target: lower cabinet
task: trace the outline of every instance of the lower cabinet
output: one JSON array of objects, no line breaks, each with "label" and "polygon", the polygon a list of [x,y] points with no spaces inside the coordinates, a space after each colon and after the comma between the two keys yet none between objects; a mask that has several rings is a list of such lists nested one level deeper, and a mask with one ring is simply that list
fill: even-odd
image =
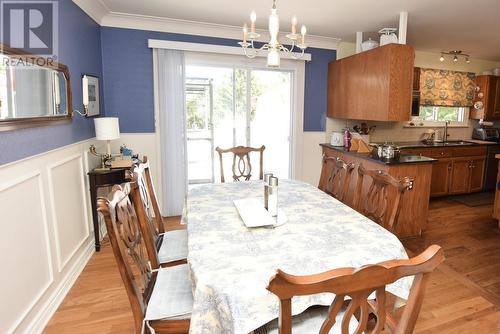
[{"label": "lower cabinet", "polygon": [[415,149],[403,150],[402,153],[419,155],[432,157],[437,159],[432,168],[432,175],[430,196],[435,197],[449,195],[463,194],[481,191],[483,189],[484,175],[486,156],[486,148],[482,147],[463,147],[461,148]]},{"label": "lower cabinet", "polygon": [[431,194],[429,195],[434,196],[443,196],[448,194],[449,190],[449,186],[451,177],[452,165],[453,164],[452,159],[441,159],[433,164],[432,169]]},{"label": "lower cabinet", "polygon": [[468,193],[470,188],[470,182],[471,158],[456,158],[453,160],[453,164],[449,189],[449,194],[461,194]]},{"label": "lower cabinet", "polygon": [[472,162],[470,174],[470,180],[469,191],[471,192],[475,192],[483,190],[484,179],[485,175],[484,171],[485,169],[486,159],[484,158],[477,158],[472,160]]}]

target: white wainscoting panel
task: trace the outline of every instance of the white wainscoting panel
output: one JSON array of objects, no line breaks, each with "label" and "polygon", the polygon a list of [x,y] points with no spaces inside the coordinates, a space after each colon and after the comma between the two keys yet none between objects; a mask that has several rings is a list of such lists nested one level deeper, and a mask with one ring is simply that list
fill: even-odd
[{"label": "white wainscoting panel", "polygon": [[2,257],[0,264],[3,273],[2,283],[0,287],[0,294],[2,301],[0,308],[1,317],[0,326],[0,333],[10,333],[16,328],[53,282],[53,273],[45,205],[40,171],[36,170],[28,174],[7,182],[0,183],[1,223],[0,246]]},{"label": "white wainscoting panel", "polygon": [[103,145],[92,139],[66,146],[41,154],[0,166],[0,250],[0,264],[3,272],[0,293],[2,300],[0,304],[0,333],[41,333],[94,251],[93,235],[90,231],[91,221],[89,192],[86,172],[97,165],[99,160],[86,156],[90,144]]},{"label": "white wainscoting panel", "polygon": [[51,201],[51,207],[52,217],[54,224],[56,253],[59,273],[64,268],[89,236],[89,231],[87,203],[86,199],[87,195],[85,187],[83,161],[81,152],[59,161],[48,167],[49,192]]}]

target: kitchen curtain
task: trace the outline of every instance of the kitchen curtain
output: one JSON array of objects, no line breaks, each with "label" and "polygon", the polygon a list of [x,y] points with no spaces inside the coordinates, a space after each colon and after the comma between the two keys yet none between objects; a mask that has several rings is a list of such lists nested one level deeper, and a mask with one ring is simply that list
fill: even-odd
[{"label": "kitchen curtain", "polygon": [[420,68],[420,105],[429,106],[469,107],[473,105],[474,92],[475,88],[475,74],[472,73],[433,69]]},{"label": "kitchen curtain", "polygon": [[162,212],[164,216],[176,216],[182,214],[187,190],[187,160],[186,137],[185,94],[185,67],[184,52],[179,50],[161,49],[156,49],[157,79],[157,88],[159,115],[160,144],[162,172],[161,182],[162,190]]}]

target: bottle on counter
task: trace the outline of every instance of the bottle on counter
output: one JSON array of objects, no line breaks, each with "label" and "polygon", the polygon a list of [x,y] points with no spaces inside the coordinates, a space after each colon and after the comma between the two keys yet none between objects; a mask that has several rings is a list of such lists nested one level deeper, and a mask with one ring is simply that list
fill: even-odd
[{"label": "bottle on counter", "polygon": [[278,209],[278,178],[273,176],[274,177],[270,177],[269,181],[268,194],[268,210],[272,217],[277,217]]},{"label": "bottle on counter", "polygon": [[351,133],[348,127],[344,129],[344,148],[348,150],[350,149],[351,145],[352,134]]}]

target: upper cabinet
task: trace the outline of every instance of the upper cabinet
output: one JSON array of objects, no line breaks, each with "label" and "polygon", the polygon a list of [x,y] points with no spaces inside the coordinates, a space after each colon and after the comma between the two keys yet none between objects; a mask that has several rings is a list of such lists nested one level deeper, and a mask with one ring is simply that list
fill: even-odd
[{"label": "upper cabinet", "polygon": [[476,92],[474,98],[474,105],[471,109],[470,114],[471,119],[498,120],[500,120],[500,77],[491,75],[478,75],[476,78],[476,83],[480,90]]},{"label": "upper cabinet", "polygon": [[420,91],[420,72],[421,72],[419,67],[414,67],[413,80],[413,91]]},{"label": "upper cabinet", "polygon": [[329,63],[328,82],[328,117],[337,118],[384,121],[408,121],[410,116],[412,97],[414,65],[414,48],[408,45],[390,44]]}]

